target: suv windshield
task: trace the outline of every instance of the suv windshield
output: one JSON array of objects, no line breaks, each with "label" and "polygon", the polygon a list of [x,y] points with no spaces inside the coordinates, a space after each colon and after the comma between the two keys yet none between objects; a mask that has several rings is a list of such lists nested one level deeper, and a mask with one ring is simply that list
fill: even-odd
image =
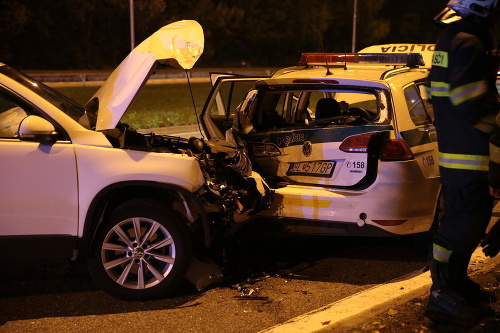
[{"label": "suv windshield", "polygon": [[345,126],[362,125],[372,123],[386,123],[388,117],[386,97],[379,89],[366,89],[358,87],[337,87],[333,89],[322,86],[315,87],[309,86],[283,86],[279,87],[267,86],[250,91],[247,96],[247,103],[243,103],[241,112],[246,115],[246,121],[251,120],[253,129],[256,132],[273,130],[292,127]]},{"label": "suv windshield", "polygon": [[[77,122],[82,123],[82,118],[86,113],[84,107],[55,90],[32,78],[6,65],[0,66],[0,73],[1,73],[12,79],[28,88],[53,105],[65,113]],[[95,126],[91,124],[86,126],[87,128]]]}]

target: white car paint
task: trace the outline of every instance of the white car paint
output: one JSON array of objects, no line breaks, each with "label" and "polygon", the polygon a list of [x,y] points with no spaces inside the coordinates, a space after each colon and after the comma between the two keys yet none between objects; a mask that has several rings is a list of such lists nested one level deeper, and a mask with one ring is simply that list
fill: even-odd
[{"label": "white car paint", "polygon": [[[80,198],[79,221],[84,221],[87,214],[87,210],[92,201],[101,190],[111,185],[134,181],[171,184],[181,187],[190,192],[196,191],[203,185],[205,181],[200,171],[199,165],[195,158],[180,154],[162,153],[152,154],[148,152],[92,147],[79,145],[75,147],[78,164],[78,179]],[[78,230],[78,236],[82,237],[84,224],[80,223]],[[103,160],[109,160],[113,163],[102,163]]]},{"label": "white car paint", "polygon": [[[0,163],[0,173],[2,177],[0,220],[16,220],[15,224],[0,224],[0,235],[74,235],[82,237],[85,219],[92,201],[104,187],[124,181],[146,181],[173,184],[192,192],[203,186],[204,180],[195,158],[177,154],[153,154],[146,152],[114,149],[102,133],[86,129],[35,93],[14,80],[2,80],[2,85],[19,93],[62,125],[70,140],[50,144],[21,141],[17,139],[0,139],[1,156]],[[93,97],[100,99],[98,129],[114,128],[149,73],[156,60],[172,61],[183,68],[191,69],[203,51],[203,30],[197,21],[180,21],[163,27],[135,48]],[[25,129],[40,122],[41,118],[30,115],[22,125]],[[26,202],[31,203],[26,211]]]},{"label": "white car paint", "polygon": [[[204,40],[202,27],[195,21],[179,21],[163,27],[131,52],[88,103],[85,108],[49,87],[0,62],[0,241],[1,261],[64,259],[87,259],[89,270],[97,285],[114,296],[126,299],[141,300],[162,297],[173,291],[186,278],[200,289],[220,278],[222,274],[215,261],[197,259],[199,249],[211,248],[213,242],[225,239],[220,234],[237,227],[255,212],[268,206],[272,193],[259,175],[252,171],[250,162],[242,150],[222,140],[185,139],[170,133],[139,133],[120,120],[139,90],[157,67],[164,64],[190,70],[203,52]],[[211,228],[216,223],[221,228]]]},{"label": "white car paint", "polygon": [[96,130],[101,130],[114,128],[130,105],[137,92],[150,73],[152,67],[156,61],[164,61],[185,69],[191,69],[202,53],[204,48],[204,41],[203,30],[197,21],[185,20],[166,25],[137,46],[113,72],[100,89],[96,93],[89,102],[97,98],[99,102],[99,110]]},{"label": "white car paint", "polygon": [[[75,155],[73,145],[64,142],[51,145],[43,145],[33,142],[20,142],[16,140],[0,140],[0,147],[2,154],[0,161],[0,171],[2,182],[0,194],[2,204],[0,208],[0,221],[15,221],[15,223],[0,223],[0,235],[26,235],[61,234],[76,235],[78,223],[78,193]],[[26,209],[26,203],[30,203],[30,209]]]}]

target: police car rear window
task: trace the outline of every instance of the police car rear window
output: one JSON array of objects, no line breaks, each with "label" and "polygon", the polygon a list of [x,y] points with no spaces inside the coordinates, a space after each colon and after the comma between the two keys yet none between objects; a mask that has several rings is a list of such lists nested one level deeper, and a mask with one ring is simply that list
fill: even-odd
[{"label": "police car rear window", "polygon": [[314,87],[308,86],[301,86],[302,90],[296,87],[286,86],[275,87],[260,90],[257,97],[250,107],[253,114],[253,124],[255,129],[259,131],[266,131],[278,128],[297,127],[342,126],[362,125],[375,122],[380,119],[380,103],[377,91],[373,89],[355,89],[351,86],[344,89],[327,89],[323,86]]}]

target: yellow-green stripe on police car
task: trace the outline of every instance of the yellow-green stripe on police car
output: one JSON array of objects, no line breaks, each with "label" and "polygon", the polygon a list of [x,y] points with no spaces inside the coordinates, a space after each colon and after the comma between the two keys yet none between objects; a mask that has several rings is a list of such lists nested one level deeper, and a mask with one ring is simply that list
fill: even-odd
[{"label": "yellow-green stripe on police car", "polygon": [[295,198],[284,197],[283,200],[283,204],[286,205],[302,206],[311,207],[323,208],[327,208],[330,206],[331,202],[330,200],[322,200],[315,198],[311,199]]}]

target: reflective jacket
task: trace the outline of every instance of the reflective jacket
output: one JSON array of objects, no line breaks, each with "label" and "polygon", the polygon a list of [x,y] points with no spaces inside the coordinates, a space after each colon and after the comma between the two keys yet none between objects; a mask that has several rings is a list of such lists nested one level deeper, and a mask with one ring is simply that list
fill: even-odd
[{"label": "reflective jacket", "polygon": [[490,153],[489,174],[489,182],[490,186],[496,189],[500,189],[500,113],[496,118],[496,127],[491,137],[490,142]]},{"label": "reflective jacket", "polygon": [[496,68],[491,54],[492,44],[489,29],[481,28],[465,19],[449,25],[445,28],[437,41],[431,70],[429,77],[432,102],[434,109],[439,148],[439,161],[442,184],[450,186],[463,186],[477,180],[486,180],[488,176],[489,164],[489,139],[495,128],[494,120],[499,108],[496,86]]}]

